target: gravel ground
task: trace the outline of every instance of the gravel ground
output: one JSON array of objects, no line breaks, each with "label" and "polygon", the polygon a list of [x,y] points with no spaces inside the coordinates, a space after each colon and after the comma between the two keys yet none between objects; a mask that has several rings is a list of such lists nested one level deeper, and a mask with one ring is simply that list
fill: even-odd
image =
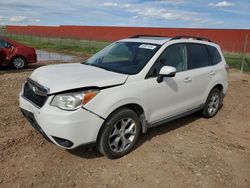
[{"label": "gravel ground", "polygon": [[0,68],[0,90],[1,94],[0,103],[0,187],[97,187],[193,187],[233,187],[250,187],[250,75],[241,73],[234,70],[230,72],[229,90],[224,101],[224,105],[216,117],[209,119],[201,118],[198,113],[150,130],[146,135],[142,135],[135,149],[125,157],[115,160],[110,160],[102,156],[93,148],[81,148],[71,151],[64,150],[48,142],[30,126],[21,114],[18,105],[18,94],[22,84],[34,68],[49,63],[49,62],[31,66],[24,70],[20,71],[9,70],[8,68]]}]

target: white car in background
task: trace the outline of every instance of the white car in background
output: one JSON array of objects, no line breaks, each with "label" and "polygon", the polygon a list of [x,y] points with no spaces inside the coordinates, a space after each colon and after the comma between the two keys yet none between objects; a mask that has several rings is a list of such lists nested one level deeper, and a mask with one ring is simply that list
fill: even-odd
[{"label": "white car in background", "polygon": [[131,151],[139,137],[140,133],[146,133],[149,128],[171,121],[197,111],[201,111],[203,116],[207,118],[213,117],[219,110],[228,87],[228,67],[219,46],[207,39],[199,37],[180,36],[172,38],[152,36],[135,36],[111,44],[90,58],[84,63],[72,64],[50,65],[36,69],[26,81],[20,94],[20,106],[23,114],[33,126],[37,130],[48,140],[65,149],[72,149],[85,144],[95,143],[100,152],[110,158],[119,158]]}]

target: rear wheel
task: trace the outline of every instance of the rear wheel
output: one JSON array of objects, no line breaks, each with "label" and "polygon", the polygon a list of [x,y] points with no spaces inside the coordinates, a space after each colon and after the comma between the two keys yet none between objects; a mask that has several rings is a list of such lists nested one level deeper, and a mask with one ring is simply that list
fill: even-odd
[{"label": "rear wheel", "polygon": [[111,116],[104,125],[104,126],[101,131],[100,136],[98,143],[98,147],[100,152],[109,158],[118,158],[123,156],[130,152],[139,138],[141,127],[139,119],[137,115],[134,111],[131,110],[126,108],[122,108],[113,114]]},{"label": "rear wheel", "polygon": [[220,106],[222,103],[222,95],[221,91],[217,88],[213,88],[215,89],[212,89],[208,96],[206,103],[202,112],[202,115],[207,118],[209,118],[215,116],[219,110]]},{"label": "rear wheel", "polygon": [[12,62],[12,64],[13,68],[18,69],[20,69],[24,68],[26,64],[26,60],[22,57],[15,57]]}]

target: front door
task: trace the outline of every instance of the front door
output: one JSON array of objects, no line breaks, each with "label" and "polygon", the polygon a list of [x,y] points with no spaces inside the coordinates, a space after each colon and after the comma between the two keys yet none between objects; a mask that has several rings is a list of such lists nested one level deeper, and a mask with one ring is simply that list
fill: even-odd
[{"label": "front door", "polygon": [[[195,87],[192,80],[192,76],[187,69],[188,58],[187,53],[187,44],[176,44],[168,47],[165,50],[160,56],[151,69],[149,73],[145,82],[147,82],[148,94],[147,93],[149,107],[148,122],[153,123],[189,110],[191,109],[193,105],[190,99],[194,98],[192,96],[195,91],[194,89]],[[156,78],[162,66],[171,66],[176,68],[177,72],[174,78],[165,77],[162,83],[157,83]]]}]

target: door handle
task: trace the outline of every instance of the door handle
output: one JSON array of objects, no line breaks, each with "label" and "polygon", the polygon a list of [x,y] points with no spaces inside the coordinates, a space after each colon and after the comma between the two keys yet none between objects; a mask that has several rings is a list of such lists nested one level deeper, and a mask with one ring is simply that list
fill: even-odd
[{"label": "door handle", "polygon": [[184,80],[185,83],[188,83],[192,81],[193,80],[189,77],[186,77]]},{"label": "door handle", "polygon": [[210,74],[211,75],[215,75],[216,74],[215,71],[210,71],[209,75]]}]

